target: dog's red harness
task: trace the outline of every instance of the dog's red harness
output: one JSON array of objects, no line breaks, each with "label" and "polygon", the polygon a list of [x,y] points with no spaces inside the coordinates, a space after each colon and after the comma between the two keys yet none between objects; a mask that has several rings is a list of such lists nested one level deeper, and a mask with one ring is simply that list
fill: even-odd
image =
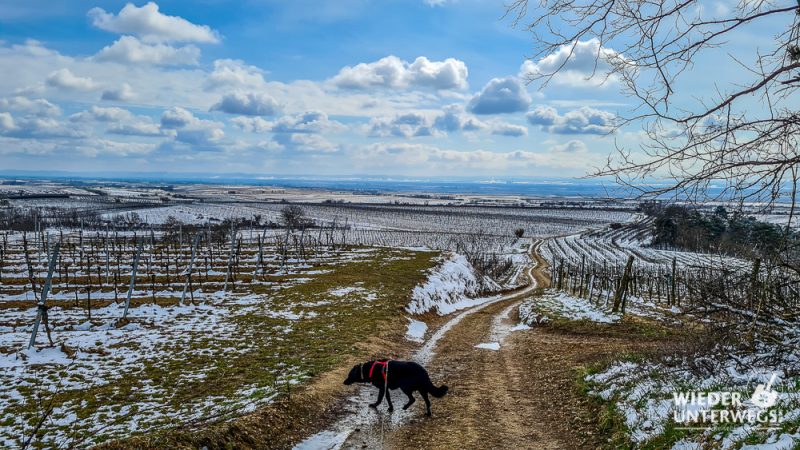
[{"label": "dog's red harness", "polygon": [[373,376],[373,372],[375,368],[376,364],[378,366],[382,366],[381,372],[383,376],[385,384],[387,381],[388,369],[388,365],[389,361],[388,360],[386,361],[375,361],[370,368],[369,373],[369,379],[371,380]]}]

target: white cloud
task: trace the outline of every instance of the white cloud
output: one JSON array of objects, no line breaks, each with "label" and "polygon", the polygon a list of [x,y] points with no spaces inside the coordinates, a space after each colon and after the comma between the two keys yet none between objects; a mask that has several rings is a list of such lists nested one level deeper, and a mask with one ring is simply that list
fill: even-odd
[{"label": "white cloud", "polygon": [[234,126],[244,131],[255,133],[261,133],[270,132],[275,124],[271,121],[262,118],[257,116],[253,117],[243,116],[232,118],[230,121]]},{"label": "white cloud", "polygon": [[341,69],[339,73],[331,79],[332,83],[340,88],[355,89],[366,89],[378,87],[387,88],[429,88],[438,90],[457,89],[463,89],[467,87],[468,68],[464,62],[453,58],[448,58],[443,61],[431,61],[425,57],[419,57],[412,63],[406,62],[395,56],[391,55],[371,63],[361,63],[352,67],[348,66]]},{"label": "white cloud", "polygon": [[28,116],[19,119],[15,118],[8,113],[0,113],[0,131],[5,136],[23,139],[41,139],[64,138],[79,138],[88,136],[88,132],[84,128],[73,126],[68,126],[58,120],[51,118]]},{"label": "white cloud", "polygon": [[578,154],[587,152],[588,148],[585,143],[579,140],[572,140],[566,143],[553,145],[550,149],[554,152],[563,153]]},{"label": "white cloud", "polygon": [[101,99],[108,101],[118,101],[123,102],[132,100],[135,96],[131,86],[127,83],[122,83],[119,88],[106,90],[102,94]]},{"label": "white cloud", "polygon": [[294,133],[278,133],[273,136],[273,140],[283,148],[290,151],[305,153],[333,153],[339,150],[338,146],[330,142],[323,137],[316,134]]},{"label": "white cloud", "polygon": [[180,107],[173,107],[163,112],[160,121],[162,131],[174,135],[176,141],[194,145],[207,145],[216,144],[224,138],[223,124],[218,122],[200,119],[196,117],[189,111]]},{"label": "white cloud", "polygon": [[93,90],[96,86],[95,82],[89,77],[82,77],[74,75],[68,68],[63,68],[53,72],[48,76],[46,81],[49,86],[71,90],[86,91]]},{"label": "white cloud", "polygon": [[423,114],[411,112],[398,115],[391,118],[381,117],[372,119],[366,127],[368,136],[373,137],[399,137],[406,138],[437,135],[438,133],[431,120]]},{"label": "white cloud", "polygon": [[222,129],[214,127],[193,127],[191,128],[179,129],[176,134],[175,139],[180,142],[195,145],[206,145],[216,143],[220,141],[224,137],[224,133]]},{"label": "white cloud", "polygon": [[151,137],[164,135],[158,124],[156,124],[146,120],[140,120],[129,123],[122,123],[114,125],[108,128],[107,133],[130,136],[149,136]]},{"label": "white cloud", "polygon": [[220,111],[230,114],[234,114],[254,116],[266,116],[276,114],[278,110],[281,106],[275,99],[268,95],[256,92],[247,93],[236,92],[224,95],[220,101],[211,107],[210,111]]},{"label": "white cloud", "polygon": [[257,67],[245,64],[243,61],[227,59],[214,60],[214,68],[206,83],[207,89],[213,89],[221,87],[230,87],[248,89],[259,89],[264,87],[266,82],[263,76],[263,71]]},{"label": "white cloud", "polygon": [[330,120],[327,114],[321,111],[308,111],[297,115],[281,117],[273,126],[272,131],[278,133],[334,133],[343,131],[347,128],[338,121]]},{"label": "white cloud", "polygon": [[219,42],[219,35],[207,25],[197,25],[177,16],[170,16],[160,13],[158,4],[150,2],[141,7],[137,7],[129,2],[116,16],[98,7],[92,9],[87,13],[94,27],[120,34],[132,34],[140,37],[147,42],[184,42],[215,43]]},{"label": "white cloud", "polygon": [[533,125],[539,125],[543,131],[558,134],[589,134],[604,135],[614,132],[616,125],[616,116],[612,113],[584,106],[561,115],[552,107],[544,106],[540,106],[526,115],[529,123]]},{"label": "white cloud", "polygon": [[16,128],[15,122],[12,115],[6,112],[0,112],[0,132],[5,132],[10,131]]},{"label": "white cloud", "polygon": [[436,116],[433,123],[434,127],[445,132],[464,131],[476,131],[488,128],[487,124],[472,116],[465,114],[461,105],[449,105],[443,108],[443,114]]},{"label": "white cloud", "polygon": [[480,92],[473,97],[468,104],[468,110],[475,114],[484,115],[520,112],[527,111],[531,102],[531,98],[525,87],[518,78],[512,77],[505,78],[495,78],[489,81]]},{"label": "white cloud", "polygon": [[527,136],[528,132],[527,127],[502,122],[498,122],[491,125],[491,134],[495,135],[499,135],[512,137],[516,137]]},{"label": "white cloud", "polygon": [[97,121],[100,122],[118,122],[131,119],[133,116],[131,112],[125,109],[116,107],[103,107],[93,106],[88,110],[73,114],[69,117],[70,121],[77,122]]},{"label": "white cloud", "polygon": [[161,127],[167,129],[176,129],[184,127],[196,122],[198,119],[189,111],[180,107],[173,107],[163,112],[161,118]]},{"label": "white cloud", "polygon": [[598,39],[591,39],[586,41],[578,41],[573,44],[562,45],[559,49],[535,62],[529,60],[524,62],[520,69],[520,78],[531,79],[553,75],[550,82],[557,85],[586,88],[610,85],[619,81],[618,76],[611,74],[612,62],[624,62],[622,55],[610,48],[602,47]]},{"label": "white cloud", "polygon": [[434,146],[408,143],[378,143],[358,148],[353,155],[353,161],[359,170],[370,170],[386,174],[402,173],[412,170],[416,173],[427,175],[446,173],[530,174],[532,170],[549,170],[551,175],[555,174],[580,173],[596,162],[579,140],[565,144],[557,144],[538,151],[526,151],[496,152],[484,150],[458,150],[442,149]]},{"label": "white cloud", "polygon": [[159,43],[147,44],[132,36],[122,36],[112,44],[103,48],[93,57],[99,61],[109,61],[127,64],[180,65],[196,65],[200,56],[200,51],[197,47],[190,45],[177,48],[166,44]]},{"label": "white cloud", "polygon": [[61,108],[45,99],[31,99],[21,96],[15,96],[8,98],[0,98],[0,110],[28,113],[40,116],[57,116],[61,114]]}]

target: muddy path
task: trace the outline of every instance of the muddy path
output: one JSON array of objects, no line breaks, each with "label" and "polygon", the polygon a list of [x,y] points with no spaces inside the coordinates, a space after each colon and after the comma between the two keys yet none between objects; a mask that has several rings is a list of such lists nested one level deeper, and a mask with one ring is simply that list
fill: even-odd
[{"label": "muddy path", "polygon": [[[432,399],[433,418],[425,417],[422,399],[407,411],[397,410],[389,414],[385,401],[376,411],[366,406],[376,398],[377,390],[370,386],[361,387],[344,405],[336,423],[295,447],[299,449],[370,448],[404,449],[413,448],[450,449],[513,448],[550,449],[599,448],[604,444],[592,409],[587,399],[575,389],[576,368],[632,349],[641,345],[628,337],[585,335],[544,327],[526,328],[518,325],[518,306],[524,300],[536,295],[538,289],[550,287],[546,261],[536,252],[543,241],[537,241],[531,248],[532,265],[525,271],[531,282],[528,287],[457,313],[440,327],[414,355],[414,359],[426,366],[435,385],[447,384],[451,390],[443,399]],[[406,398],[395,390],[394,404],[403,404]],[[497,350],[476,348],[481,343],[494,345]]]}]

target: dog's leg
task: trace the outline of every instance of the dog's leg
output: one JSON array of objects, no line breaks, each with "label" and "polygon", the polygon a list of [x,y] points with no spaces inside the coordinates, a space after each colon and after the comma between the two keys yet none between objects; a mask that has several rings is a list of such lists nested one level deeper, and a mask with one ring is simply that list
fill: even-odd
[{"label": "dog's leg", "polygon": [[403,389],[403,391],[408,397],[408,401],[402,408],[403,410],[407,410],[415,401],[412,390]]},{"label": "dog's leg", "polygon": [[370,407],[375,408],[382,402],[384,396],[385,386],[384,387],[380,387],[379,390],[378,397],[375,403],[369,404]]},{"label": "dog's leg", "polygon": [[388,386],[384,388],[385,392],[385,396],[388,404],[388,409],[391,413],[393,410],[393,406],[390,395],[390,391],[388,387]]},{"label": "dog's leg", "polygon": [[428,396],[428,392],[424,390],[421,390],[420,392],[422,396],[425,403],[426,409],[426,416],[431,416],[431,404]]}]

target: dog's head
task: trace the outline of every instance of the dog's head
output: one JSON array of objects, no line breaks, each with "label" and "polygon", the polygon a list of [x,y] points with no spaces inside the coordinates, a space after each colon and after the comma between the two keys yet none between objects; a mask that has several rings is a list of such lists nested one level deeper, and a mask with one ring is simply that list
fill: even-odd
[{"label": "dog's head", "polygon": [[343,384],[346,385],[350,385],[354,383],[363,381],[361,374],[361,365],[355,365],[351,370]]}]

